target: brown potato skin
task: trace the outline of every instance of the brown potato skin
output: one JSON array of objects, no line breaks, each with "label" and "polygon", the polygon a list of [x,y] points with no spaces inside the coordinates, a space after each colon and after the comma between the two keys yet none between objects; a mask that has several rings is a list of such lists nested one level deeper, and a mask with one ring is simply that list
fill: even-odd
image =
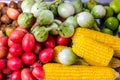
[{"label": "brown potato skin", "polygon": [[3,23],[8,24],[12,21],[11,20],[5,13],[3,16],[2,14],[1,21]]}]

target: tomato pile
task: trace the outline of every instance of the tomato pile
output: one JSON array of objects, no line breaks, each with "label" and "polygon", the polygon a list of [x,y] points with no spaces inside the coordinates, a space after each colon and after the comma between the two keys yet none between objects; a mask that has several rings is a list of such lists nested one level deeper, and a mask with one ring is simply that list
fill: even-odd
[{"label": "tomato pile", "polygon": [[[38,79],[40,79],[44,74],[42,70],[41,66],[46,63],[51,62],[54,56],[54,47],[57,45],[66,45],[71,42],[71,39],[69,38],[64,38],[59,35],[57,36],[49,35],[48,39],[44,42],[43,43],[37,42],[33,35],[34,34],[29,33],[28,30],[24,29],[25,28],[18,27],[11,33],[9,37],[2,35],[0,37],[0,65],[1,75],[8,75],[8,73],[11,77],[11,80],[21,80],[20,76],[22,76],[22,80],[27,80],[31,79],[34,80],[34,77]],[[21,72],[22,74],[22,75],[20,74]]]}]

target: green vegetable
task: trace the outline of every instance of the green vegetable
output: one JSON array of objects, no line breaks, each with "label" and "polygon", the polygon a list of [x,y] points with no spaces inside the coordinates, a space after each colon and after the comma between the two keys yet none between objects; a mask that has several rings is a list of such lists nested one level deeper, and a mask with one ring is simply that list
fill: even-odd
[{"label": "green vegetable", "polygon": [[100,31],[107,34],[113,35],[113,31],[108,28],[104,28]]},{"label": "green vegetable", "polygon": [[108,19],[107,17],[107,21],[106,19],[104,24],[105,26],[106,27],[112,30],[116,30],[119,24],[119,22],[117,18],[115,17],[109,17]]},{"label": "green vegetable", "polygon": [[52,23],[49,27],[53,27],[52,31],[51,29],[50,32],[53,36],[54,35],[58,35],[59,27],[60,26],[56,23]]},{"label": "green vegetable", "polygon": [[21,8],[23,12],[26,12],[30,13],[31,11],[31,9],[33,5],[35,2],[34,0],[24,0],[21,5]]},{"label": "green vegetable", "polygon": [[[40,11],[41,13],[41,10],[46,10],[50,9],[52,12],[54,7],[54,10],[56,9],[56,5],[54,6],[53,5],[57,3],[60,3],[62,1],[60,0],[55,0],[52,2],[47,3],[42,1],[43,0],[39,0],[41,1],[38,1],[33,5],[31,9],[31,13],[33,13],[35,17],[37,17]],[[52,11],[51,9],[52,7]],[[56,11],[57,13],[57,10]]]},{"label": "green vegetable", "polygon": [[120,33],[120,24],[118,27],[118,33]]},{"label": "green vegetable", "polygon": [[92,15],[88,12],[82,12],[78,14],[77,17],[77,21],[79,25],[80,26],[86,28],[91,28],[92,27],[94,23],[94,19]]},{"label": "green vegetable", "polygon": [[115,13],[119,13],[120,11],[120,0],[112,0],[114,1],[110,2],[110,6],[114,11]]},{"label": "green vegetable", "polygon": [[72,3],[72,4],[75,9],[75,13],[78,13],[82,11],[83,6],[82,5],[82,1],[80,0],[73,0]]},{"label": "green vegetable", "polygon": [[117,15],[117,19],[120,21],[120,13]]},{"label": "green vegetable", "polygon": [[67,25],[65,26],[69,25],[73,25],[75,29],[76,28],[79,26],[77,22],[77,18],[72,16],[71,16],[69,17],[64,21],[64,25]]},{"label": "green vegetable", "polygon": [[42,10],[38,15],[37,20],[37,24],[43,25],[47,25],[51,24],[54,20],[54,16],[52,12],[49,10]]},{"label": "green vegetable", "polygon": [[104,6],[104,7],[106,10],[105,20],[106,19],[109,17],[112,17],[114,13],[113,9],[112,8],[108,6]]},{"label": "green vegetable", "polygon": [[63,24],[60,25],[59,35],[65,38],[69,38],[73,36],[75,30],[73,25],[67,25],[67,26]]},{"label": "green vegetable", "polygon": [[63,3],[59,5],[58,8],[58,13],[60,17],[65,18],[66,18],[73,15],[75,12],[75,10],[73,6],[71,5],[73,4],[67,3]]},{"label": "green vegetable", "polygon": [[70,65],[76,63],[76,62],[78,58],[74,53],[71,48],[67,48],[69,47],[65,48],[58,54],[58,59],[60,62],[61,63],[65,65]]},{"label": "green vegetable", "polygon": [[47,40],[48,36],[49,33],[47,32],[49,31],[47,27],[46,29],[45,26],[41,26],[37,25],[39,26],[34,26],[32,29],[32,33],[37,41],[39,42],[43,42]]},{"label": "green vegetable", "polygon": [[97,5],[94,7],[93,8],[91,11],[91,13],[94,17],[95,18],[103,18],[106,14],[106,9],[101,5]]},{"label": "green vegetable", "polygon": [[34,17],[32,13],[28,13],[24,12],[20,14],[17,21],[20,26],[24,28],[28,28],[31,27],[34,20]]},{"label": "green vegetable", "polygon": [[90,10],[88,9],[84,9],[84,12],[89,12],[90,14]]},{"label": "green vegetable", "polygon": [[97,5],[97,2],[94,0],[88,0],[85,4],[87,9],[92,10],[93,7]]},{"label": "green vegetable", "polygon": [[56,3],[55,5],[51,5],[49,9],[53,12],[54,16],[57,16],[58,15],[58,11],[57,13],[58,10],[57,11],[58,6]]},{"label": "green vegetable", "polygon": [[47,4],[44,2],[39,1],[37,2],[33,5],[31,9],[31,13],[33,13],[36,18],[41,10],[45,10],[48,9]]}]

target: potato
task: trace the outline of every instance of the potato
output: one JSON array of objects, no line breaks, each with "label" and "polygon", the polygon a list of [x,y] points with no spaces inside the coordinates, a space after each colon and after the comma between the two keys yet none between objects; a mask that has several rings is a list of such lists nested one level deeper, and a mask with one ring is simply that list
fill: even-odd
[{"label": "potato", "polygon": [[21,5],[22,1],[18,1],[17,5],[18,9],[21,9]]},{"label": "potato", "polygon": [[6,4],[2,2],[0,2],[0,11],[4,6],[5,8]]},{"label": "potato", "polygon": [[3,7],[1,10],[2,14],[6,14],[7,12],[8,7]]},{"label": "potato", "polygon": [[6,23],[4,24],[8,24],[12,21],[11,20],[5,13],[1,18],[1,22]]},{"label": "potato", "polygon": [[10,8],[14,8],[17,9],[17,3],[13,1],[10,1],[9,6]]}]

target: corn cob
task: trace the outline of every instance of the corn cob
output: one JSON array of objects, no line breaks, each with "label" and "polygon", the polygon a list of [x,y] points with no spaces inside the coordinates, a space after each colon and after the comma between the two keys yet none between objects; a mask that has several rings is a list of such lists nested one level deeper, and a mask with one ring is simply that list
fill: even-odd
[{"label": "corn cob", "polygon": [[72,48],[73,52],[78,56],[81,57],[87,62],[92,65],[99,66],[107,66],[109,63],[112,57],[114,52],[112,48],[102,43],[96,41],[90,38],[83,36],[79,36],[77,39],[76,43],[73,43]]},{"label": "corn cob", "polygon": [[60,61],[58,59],[58,55],[61,50],[67,47],[68,46],[57,46],[54,48],[55,56],[53,60],[54,60],[54,61],[59,63]]},{"label": "corn cob", "polygon": [[100,67],[92,66],[78,65],[74,65],[68,66],[60,64],[54,63],[47,63],[49,64],[45,64],[43,67],[45,74],[45,80],[116,80],[114,79],[120,75],[113,69],[108,67]]},{"label": "corn cob", "polygon": [[109,46],[113,48],[115,52],[115,54],[113,54],[117,57],[120,57],[120,38],[118,38],[114,36],[107,34],[92,30],[84,28],[77,28],[75,33],[72,38],[73,42],[75,42],[79,39],[76,39],[81,35],[83,35],[94,39],[100,42],[104,43]]}]

